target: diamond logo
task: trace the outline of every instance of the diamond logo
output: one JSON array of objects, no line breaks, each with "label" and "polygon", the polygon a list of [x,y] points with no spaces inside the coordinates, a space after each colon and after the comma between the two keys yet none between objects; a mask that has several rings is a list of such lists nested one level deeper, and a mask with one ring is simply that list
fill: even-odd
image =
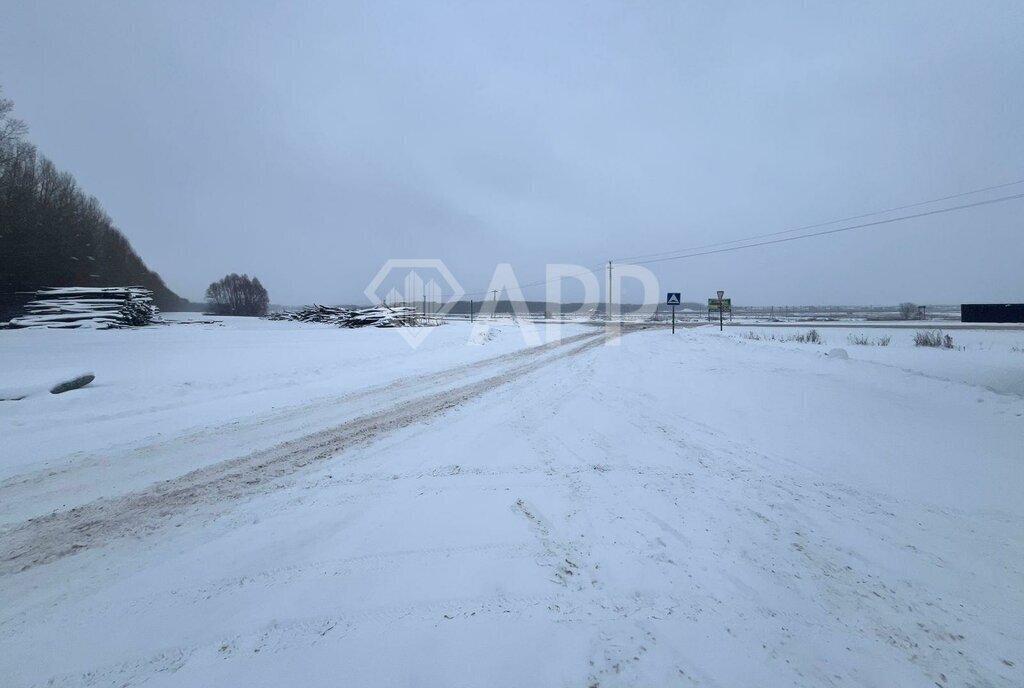
[{"label": "diamond logo", "polygon": [[[423,308],[425,315],[445,316],[462,297],[465,291],[441,259],[388,259],[363,292],[373,304],[402,305]],[[401,327],[396,329],[413,349],[418,347],[432,331],[430,327]]]}]

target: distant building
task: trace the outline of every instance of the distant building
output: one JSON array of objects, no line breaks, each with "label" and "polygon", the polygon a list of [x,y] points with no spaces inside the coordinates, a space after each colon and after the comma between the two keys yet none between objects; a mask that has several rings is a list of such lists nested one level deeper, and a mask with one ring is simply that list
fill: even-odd
[{"label": "distant building", "polygon": [[1024,303],[1016,304],[961,304],[961,322],[989,323],[1024,323]]}]

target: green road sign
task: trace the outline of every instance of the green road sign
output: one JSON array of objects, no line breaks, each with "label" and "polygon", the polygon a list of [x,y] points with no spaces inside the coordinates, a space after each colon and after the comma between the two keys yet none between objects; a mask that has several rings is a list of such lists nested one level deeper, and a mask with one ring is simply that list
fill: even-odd
[{"label": "green road sign", "polygon": [[731,311],[731,298],[725,298],[720,300],[716,298],[708,298],[708,309],[718,309],[721,304],[722,309],[725,310]]}]

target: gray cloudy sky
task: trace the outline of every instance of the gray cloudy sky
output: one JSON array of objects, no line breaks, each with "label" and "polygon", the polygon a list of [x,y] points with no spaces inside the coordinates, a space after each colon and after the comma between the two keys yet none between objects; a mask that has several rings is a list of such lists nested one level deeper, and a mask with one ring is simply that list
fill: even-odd
[{"label": "gray cloudy sky", "polygon": [[[468,291],[485,290],[496,262],[511,262],[524,283],[542,278],[545,262],[593,263],[796,227],[1024,178],[1024,2],[508,2],[63,2],[6,0],[0,22],[0,83],[41,150],[96,195],[142,256],[179,294],[199,300],[207,284],[231,270],[259,275],[277,303],[354,301],[387,258],[435,257],[444,259]],[[651,266],[664,286],[698,300],[723,287],[741,304],[866,303],[1024,300],[1024,200],[838,235]]]}]

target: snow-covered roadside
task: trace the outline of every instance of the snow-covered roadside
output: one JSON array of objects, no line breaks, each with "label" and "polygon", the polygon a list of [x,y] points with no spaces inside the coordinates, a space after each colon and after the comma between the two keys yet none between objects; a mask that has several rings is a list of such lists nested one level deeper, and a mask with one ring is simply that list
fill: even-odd
[{"label": "snow-covered roadside", "polygon": [[[42,391],[19,402],[0,402],[0,433],[4,438],[4,451],[0,453],[0,484],[17,483],[24,489],[0,506],[0,523],[11,523],[59,508],[69,508],[99,497],[119,494],[336,425],[348,418],[403,400],[402,394],[394,391],[341,403],[353,393],[454,368],[464,368],[452,381],[477,372],[467,366],[529,349],[531,341],[515,324],[503,323],[486,330],[459,323],[435,328],[418,348],[410,348],[397,330],[343,330],[328,326],[226,317],[219,326],[188,325],[117,331],[12,331],[0,335],[0,387],[36,385]],[[54,397],[44,391],[52,379],[86,370],[97,373],[97,381],[82,390]],[[593,331],[593,327],[540,327],[541,342]],[[64,480],[49,479],[59,473]]]},{"label": "snow-covered roadside", "polygon": [[[1014,328],[967,329],[967,325],[956,323],[959,327],[951,328],[935,323],[887,328],[873,327],[815,327],[813,323],[799,327],[752,327],[748,329],[736,325],[725,332],[752,343],[798,350],[820,349],[824,353],[835,347],[844,348],[852,359],[870,361],[942,380],[982,387],[996,392],[1024,396],[1024,331]],[[950,336],[956,349],[950,350],[913,346],[915,332],[939,330]],[[818,346],[785,341],[815,328],[823,340]],[[867,346],[851,343],[851,338],[868,339]],[[878,342],[887,338],[889,343],[883,347]]]},{"label": "snow-covered roadside", "polygon": [[[184,325],[110,331],[13,330],[0,333],[0,389],[35,390],[35,394],[20,402],[0,405],[0,417],[6,450],[0,465],[0,474],[23,465],[160,434],[175,434],[192,427],[223,424],[279,408],[390,381],[399,377],[441,369],[514,351],[528,346],[518,327],[509,323],[497,324],[488,337],[472,336],[470,325],[458,323],[436,328],[417,349],[410,347],[396,330],[345,330],[323,325],[227,317],[221,325]],[[91,386],[73,394],[55,398],[44,392],[55,382],[84,372],[94,372],[98,378]],[[585,331],[582,326],[562,326],[563,336]],[[545,341],[558,335],[555,328],[540,328]],[[189,319],[181,314],[166,314],[167,319]]]},{"label": "snow-covered roadside", "polygon": [[[0,672],[14,685],[264,686],[305,685],[768,686],[1021,685],[1024,662],[1024,508],[1019,499],[1024,467],[1024,398],[855,358],[841,361],[824,355],[832,345],[778,345],[704,330],[648,330],[562,360],[447,412],[310,467],[296,481],[247,498],[177,514],[172,525],[143,536],[123,539],[0,579],[0,595],[9,602],[0,613]],[[907,349],[916,360],[965,354]]]}]

